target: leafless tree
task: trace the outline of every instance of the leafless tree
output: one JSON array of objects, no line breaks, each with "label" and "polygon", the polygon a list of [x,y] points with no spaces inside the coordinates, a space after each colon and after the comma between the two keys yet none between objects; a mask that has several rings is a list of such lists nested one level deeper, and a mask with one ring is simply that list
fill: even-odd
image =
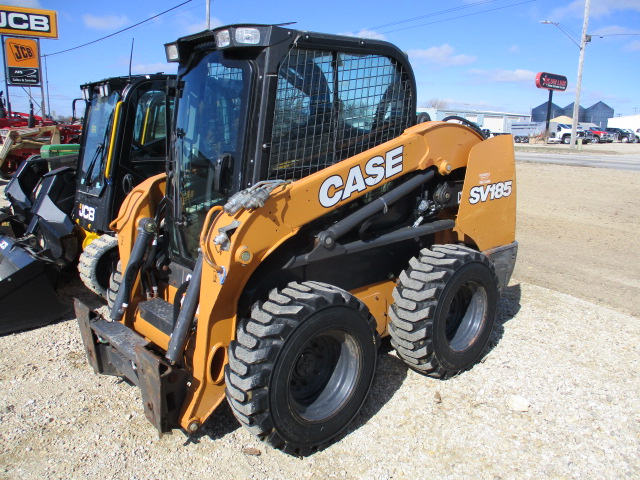
[{"label": "leafless tree", "polygon": [[436,98],[432,98],[421,105],[423,107],[439,109],[446,109],[448,106],[448,102],[445,100]]}]

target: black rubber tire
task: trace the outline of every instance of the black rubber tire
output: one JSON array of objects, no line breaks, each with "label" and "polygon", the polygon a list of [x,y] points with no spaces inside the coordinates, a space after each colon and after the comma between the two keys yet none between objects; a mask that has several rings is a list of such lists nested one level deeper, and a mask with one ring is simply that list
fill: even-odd
[{"label": "black rubber tire", "polygon": [[600,138],[598,136],[594,136],[592,140],[594,144],[600,143]]},{"label": "black rubber tire", "polygon": [[0,179],[5,180],[10,180],[17,169],[18,168],[14,168],[14,166],[11,162],[7,161],[5,161],[0,167]]},{"label": "black rubber tire", "polygon": [[438,245],[420,251],[420,257],[411,259],[409,268],[402,272],[393,293],[395,303],[391,305],[389,331],[392,344],[401,358],[414,370],[439,378],[447,378],[473,366],[480,358],[488,342],[495,323],[498,298],[498,281],[493,264],[486,256],[468,247],[456,245]]},{"label": "black rubber tire", "polygon": [[118,260],[117,239],[110,235],[102,235],[96,239],[86,247],[80,256],[78,266],[80,277],[83,282],[90,290],[106,299],[109,281],[112,271],[114,270]]},{"label": "black rubber tire", "polygon": [[107,291],[106,298],[108,307],[111,312],[112,309],[115,302],[116,296],[122,282],[122,264],[120,260],[118,260],[115,270],[111,274],[109,280],[109,285]]},{"label": "black rubber tire", "polygon": [[227,399],[236,418],[256,436],[274,447],[296,455],[307,455],[339,434],[359,412],[367,396],[374,376],[379,342],[374,320],[365,305],[349,293],[331,285],[315,282],[291,283],[282,290],[272,290],[267,301],[255,303],[250,318],[239,321],[236,339],[229,345],[229,362],[225,370]]},{"label": "black rubber tire", "polygon": [[564,144],[569,144],[570,142],[570,136],[566,135],[564,137],[563,135],[562,142]]},{"label": "black rubber tire", "polygon": [[431,120],[431,118],[429,114],[425,112],[419,112],[417,116],[417,124],[428,122],[432,121]]}]

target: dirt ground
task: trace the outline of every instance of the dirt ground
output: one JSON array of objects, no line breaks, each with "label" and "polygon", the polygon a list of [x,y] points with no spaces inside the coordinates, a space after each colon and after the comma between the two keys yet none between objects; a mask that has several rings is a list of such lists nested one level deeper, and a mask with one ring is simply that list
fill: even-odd
[{"label": "dirt ground", "polygon": [[[612,307],[622,312],[640,316],[640,254],[638,250],[638,239],[640,235],[640,173],[598,168],[579,167],[517,162],[518,221],[516,235],[519,242],[518,260],[514,274],[514,281],[534,284],[575,296],[591,302]],[[608,144],[591,146],[600,155],[608,149],[626,153],[637,153],[640,161],[640,144]]]}]

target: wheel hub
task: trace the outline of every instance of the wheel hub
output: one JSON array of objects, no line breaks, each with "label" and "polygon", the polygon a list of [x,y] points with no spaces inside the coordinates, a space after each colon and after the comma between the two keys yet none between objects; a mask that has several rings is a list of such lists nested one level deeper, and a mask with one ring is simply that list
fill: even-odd
[{"label": "wheel hub", "polygon": [[464,283],[451,302],[446,321],[445,331],[447,340],[452,351],[461,352],[473,345],[482,328],[486,318],[485,314],[487,302],[486,290],[476,282],[469,281]]}]

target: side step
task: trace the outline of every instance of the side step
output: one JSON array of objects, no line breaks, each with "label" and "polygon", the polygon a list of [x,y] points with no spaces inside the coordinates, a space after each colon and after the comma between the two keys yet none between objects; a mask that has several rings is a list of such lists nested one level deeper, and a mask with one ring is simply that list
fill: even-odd
[{"label": "side step", "polygon": [[174,305],[160,298],[153,298],[149,300],[139,303],[138,307],[140,316],[147,322],[166,334],[170,336],[174,329]]}]

